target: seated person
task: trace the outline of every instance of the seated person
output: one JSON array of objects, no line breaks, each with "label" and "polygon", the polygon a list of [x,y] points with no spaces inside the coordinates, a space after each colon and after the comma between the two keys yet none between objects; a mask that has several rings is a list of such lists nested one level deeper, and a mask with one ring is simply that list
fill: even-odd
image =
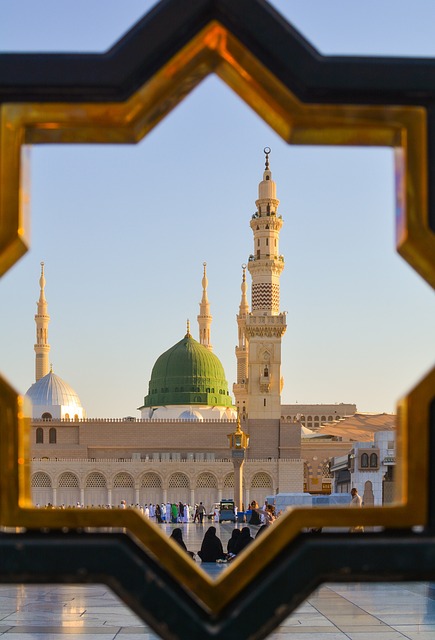
[{"label": "seated person", "polygon": [[182,532],[181,528],[174,528],[170,536],[171,539],[173,540],[193,558],[194,556],[194,552],[188,551],[183,539]]},{"label": "seated person", "polygon": [[228,554],[230,554],[235,555],[234,551],[237,541],[241,534],[241,530],[236,528],[232,530],[232,534],[227,544],[227,550]]},{"label": "seated person", "polygon": [[235,545],[233,553],[237,555],[247,546],[255,539],[250,535],[250,531],[249,527],[243,527]]},{"label": "seated person", "polygon": [[225,556],[222,545],[221,541],[216,535],[216,527],[210,527],[205,533],[200,550],[197,555],[201,558],[202,562],[215,562],[218,560],[224,560]]}]

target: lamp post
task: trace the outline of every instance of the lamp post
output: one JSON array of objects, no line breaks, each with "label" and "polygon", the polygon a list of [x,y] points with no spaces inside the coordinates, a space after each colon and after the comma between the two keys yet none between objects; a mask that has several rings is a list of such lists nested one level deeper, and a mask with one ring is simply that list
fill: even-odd
[{"label": "lamp post", "polygon": [[239,511],[242,511],[243,497],[243,467],[245,459],[245,452],[249,445],[249,435],[242,431],[240,423],[240,417],[238,413],[237,420],[237,428],[235,432],[227,435],[232,455],[232,459],[234,467],[234,502]]}]

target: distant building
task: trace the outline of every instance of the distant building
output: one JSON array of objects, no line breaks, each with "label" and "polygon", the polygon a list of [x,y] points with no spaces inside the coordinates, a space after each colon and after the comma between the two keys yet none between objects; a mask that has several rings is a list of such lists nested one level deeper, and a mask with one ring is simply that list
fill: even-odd
[{"label": "distant building", "polygon": [[26,393],[33,402],[31,445],[33,499],[35,503],[61,505],[119,505],[122,499],[130,505],[181,501],[193,504],[199,501],[209,505],[233,495],[234,477],[227,436],[235,429],[238,410],[244,431],[251,435],[244,471],[244,503],[254,499],[261,503],[266,496],[280,491],[295,492],[308,491],[330,493],[329,457],[325,454],[316,469],[301,457],[301,433],[321,435],[323,422],[333,426],[344,417],[356,413],[354,404],[320,405],[281,405],[281,341],[286,329],[286,314],[280,311],[280,278],[285,261],[279,250],[279,235],[283,222],[278,210],[279,203],[266,152],[266,166],[259,186],[255,212],[250,221],[254,244],[247,266],[252,279],[250,306],[247,297],[246,266],[242,270],[241,300],[237,317],[238,341],[235,351],[237,363],[237,380],[233,387],[235,404],[230,394],[224,370],[211,345],[211,316],[207,290],[208,284],[205,263],[202,280],[202,296],[198,318],[199,342],[192,337],[189,324],[185,336],[157,359],[152,370],[147,392],[140,407],[141,418],[107,419],[88,419],[77,393],[50,368],[48,334],[49,315],[45,295],[45,277],[42,265],[36,323],[36,381]]},{"label": "distant building", "polygon": [[395,431],[390,429],[386,431],[379,431],[374,434],[373,441],[356,442],[346,455],[334,457],[331,461],[331,473],[333,478],[334,490],[338,493],[349,493],[352,487],[356,487],[363,499],[364,505],[369,506],[376,506],[393,503],[394,494],[394,470],[396,462],[396,444]]}]

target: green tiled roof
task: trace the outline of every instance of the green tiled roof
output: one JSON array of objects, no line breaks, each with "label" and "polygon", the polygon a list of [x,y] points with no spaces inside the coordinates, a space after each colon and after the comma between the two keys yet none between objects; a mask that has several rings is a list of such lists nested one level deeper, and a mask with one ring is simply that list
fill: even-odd
[{"label": "green tiled roof", "polygon": [[151,407],[173,405],[198,405],[231,407],[233,403],[228,390],[228,385],[223,367],[216,355],[187,334],[184,338],[160,356],[157,360],[152,371],[148,394],[144,400],[144,407]]}]

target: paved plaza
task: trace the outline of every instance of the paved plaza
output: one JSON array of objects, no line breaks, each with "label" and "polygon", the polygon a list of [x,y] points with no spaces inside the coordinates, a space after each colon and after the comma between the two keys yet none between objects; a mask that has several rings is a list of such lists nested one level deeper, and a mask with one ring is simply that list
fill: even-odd
[{"label": "paved plaza", "polygon": [[[429,583],[367,584],[327,584],[318,589],[268,637],[275,640],[433,640],[435,636],[435,584]],[[15,640],[54,640],[60,638],[67,640],[156,640],[157,636],[104,585],[81,586],[73,585],[0,585],[0,637]],[[161,525],[169,533],[176,526],[180,526],[184,532],[184,538],[190,550],[198,551],[204,532],[211,523],[202,525],[186,524],[181,525]],[[229,524],[215,525],[226,549],[226,543],[233,527]],[[213,571],[225,571],[225,565],[215,565]]]}]

